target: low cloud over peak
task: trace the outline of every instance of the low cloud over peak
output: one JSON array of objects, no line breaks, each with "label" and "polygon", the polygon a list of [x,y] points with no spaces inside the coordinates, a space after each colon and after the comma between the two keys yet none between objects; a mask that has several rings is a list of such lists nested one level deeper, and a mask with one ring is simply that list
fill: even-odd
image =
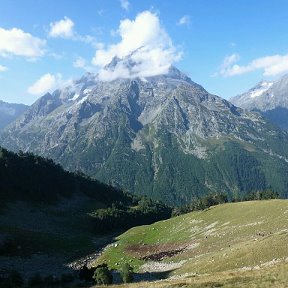
[{"label": "low cloud over peak", "polygon": [[[158,15],[149,11],[144,11],[136,16],[135,20],[126,19],[121,21],[118,30],[121,40],[119,43],[107,46],[106,48],[97,50],[93,59],[92,63],[100,68],[99,75],[100,80],[106,81],[113,80],[117,78],[123,78],[146,77],[167,73],[170,66],[181,58],[181,53],[177,51],[165,29],[161,25]],[[114,57],[121,59],[127,58],[129,56],[134,63],[132,67],[127,66],[123,61],[119,61],[112,69],[104,67],[111,62]]]},{"label": "low cloud over peak", "polygon": [[27,92],[32,95],[37,95],[39,96],[45,94],[43,93],[51,92],[57,88],[59,86],[62,81],[62,75],[60,74],[52,75],[54,74],[47,73],[42,76],[33,84],[29,87],[28,86]]}]

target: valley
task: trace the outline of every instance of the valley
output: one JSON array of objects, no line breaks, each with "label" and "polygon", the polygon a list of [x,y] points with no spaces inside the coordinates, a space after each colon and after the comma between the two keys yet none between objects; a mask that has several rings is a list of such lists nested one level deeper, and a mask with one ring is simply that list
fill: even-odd
[{"label": "valley", "polygon": [[92,288],[97,287],[126,288],[288,288],[288,91],[287,0],[220,1],[210,0],[193,1],[121,0],[50,1],[14,0],[1,2],[0,37],[0,288]]}]

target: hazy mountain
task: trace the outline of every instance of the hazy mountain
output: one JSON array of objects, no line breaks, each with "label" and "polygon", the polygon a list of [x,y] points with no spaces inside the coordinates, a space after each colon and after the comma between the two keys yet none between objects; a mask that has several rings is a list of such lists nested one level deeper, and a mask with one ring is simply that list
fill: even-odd
[{"label": "hazy mountain", "polygon": [[[15,151],[21,149],[52,158],[69,170],[80,170],[93,177],[135,193],[149,195],[174,205],[188,202],[194,197],[211,192],[225,192],[237,195],[250,191],[270,187],[278,191],[282,196],[286,196],[287,189],[288,157],[288,139],[287,135],[268,123],[258,114],[247,112],[237,108],[229,102],[217,96],[209,94],[206,90],[172,66],[167,74],[144,78],[120,79],[108,82],[99,81],[96,74],[87,74],[64,89],[43,96],[26,111],[1,137],[1,144]],[[125,59],[124,64],[133,68],[133,64]],[[107,69],[113,69],[116,63],[112,63]]]},{"label": "hazy mountain", "polygon": [[17,104],[7,103],[0,100],[0,132],[9,124],[12,122],[22,114],[28,107],[27,105],[21,104]]},{"label": "hazy mountain", "polygon": [[259,111],[260,112],[271,121],[280,127],[288,130],[288,75],[286,75],[278,81],[272,82],[265,81],[261,82],[253,88],[247,92],[241,95],[233,97],[230,99],[233,104],[239,107],[249,110]]}]

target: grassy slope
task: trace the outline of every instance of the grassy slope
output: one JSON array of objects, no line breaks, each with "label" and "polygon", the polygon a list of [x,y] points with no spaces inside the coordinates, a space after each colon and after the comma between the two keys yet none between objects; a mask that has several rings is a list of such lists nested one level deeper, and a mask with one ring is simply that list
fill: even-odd
[{"label": "grassy slope", "polygon": [[166,264],[168,269],[173,268],[173,264],[182,261],[186,261],[181,267],[172,269],[169,275],[203,275],[207,273],[224,273],[232,270],[236,271],[259,267],[265,267],[270,260],[272,264],[278,262],[284,262],[288,254],[288,200],[270,200],[268,201],[256,201],[219,205],[204,211],[194,212],[176,217],[169,220],[158,222],[152,225],[138,227],[131,229],[119,237],[117,243],[107,249],[97,263],[105,261],[110,267],[117,268],[123,262],[128,262],[138,271],[148,270],[153,271],[151,261],[146,261],[145,268],[141,267],[145,262],[142,258],[156,253],[184,249],[181,253],[170,257],[165,257],[161,262]]},{"label": "grassy slope", "polygon": [[109,286],[111,288],[123,288],[121,287],[130,288],[181,288],[213,288],[217,287],[230,288],[245,288],[249,287],[266,288],[270,287],[277,288],[287,288],[288,278],[288,264],[286,263],[267,268],[242,271],[232,271],[209,274],[195,276],[172,280],[163,280],[151,282],[145,282],[121,285]]}]

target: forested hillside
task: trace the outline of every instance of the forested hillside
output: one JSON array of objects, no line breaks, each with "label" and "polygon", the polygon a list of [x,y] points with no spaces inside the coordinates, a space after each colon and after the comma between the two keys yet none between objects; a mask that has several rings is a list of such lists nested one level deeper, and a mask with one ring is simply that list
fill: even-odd
[{"label": "forested hillside", "polygon": [[159,220],[169,218],[172,210],[159,202],[153,202],[147,198],[130,195],[112,187],[91,179],[80,173],[72,173],[64,171],[61,166],[56,164],[51,160],[27,153],[20,152],[16,154],[0,148],[0,272],[15,270],[19,272],[25,277],[37,272],[42,275],[62,273],[74,261],[89,254],[97,252],[115,233],[134,226],[151,223]]}]

